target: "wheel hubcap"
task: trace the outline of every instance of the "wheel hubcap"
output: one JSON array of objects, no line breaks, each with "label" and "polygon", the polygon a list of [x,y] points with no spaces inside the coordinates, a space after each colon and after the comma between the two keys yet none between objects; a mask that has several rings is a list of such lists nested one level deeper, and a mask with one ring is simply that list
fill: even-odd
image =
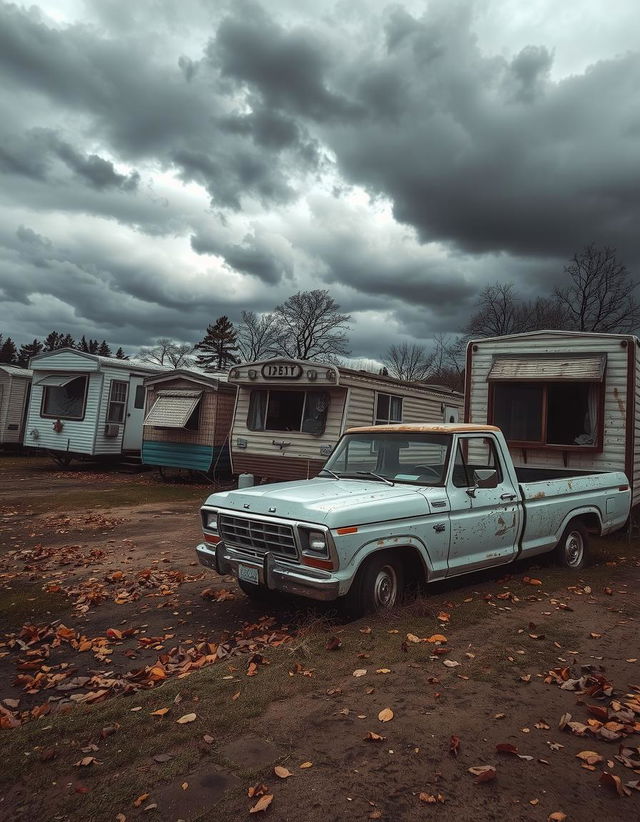
[{"label": "wheel hubcap", "polygon": [[584,548],[582,536],[579,532],[575,531],[570,533],[567,538],[565,546],[567,565],[573,567],[580,565],[583,556]]},{"label": "wheel hubcap", "polygon": [[380,570],[376,578],[374,592],[375,604],[377,608],[390,608],[395,604],[397,597],[397,575],[395,570],[391,565],[386,565]]}]

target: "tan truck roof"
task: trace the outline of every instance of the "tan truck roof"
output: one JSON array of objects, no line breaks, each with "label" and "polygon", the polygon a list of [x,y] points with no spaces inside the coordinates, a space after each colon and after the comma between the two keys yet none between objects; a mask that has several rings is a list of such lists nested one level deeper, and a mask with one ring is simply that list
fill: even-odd
[{"label": "tan truck roof", "polygon": [[452,433],[499,432],[499,428],[493,425],[465,423],[413,423],[409,424],[397,424],[377,425],[349,428],[345,433],[386,432],[440,433]]}]

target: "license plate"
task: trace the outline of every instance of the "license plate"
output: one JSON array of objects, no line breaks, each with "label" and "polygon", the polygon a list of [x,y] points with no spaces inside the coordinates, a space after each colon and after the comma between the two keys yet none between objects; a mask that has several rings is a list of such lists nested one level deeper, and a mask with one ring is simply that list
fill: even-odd
[{"label": "license plate", "polygon": [[257,585],[259,584],[259,572],[258,568],[240,565],[238,567],[238,578],[244,581]]}]

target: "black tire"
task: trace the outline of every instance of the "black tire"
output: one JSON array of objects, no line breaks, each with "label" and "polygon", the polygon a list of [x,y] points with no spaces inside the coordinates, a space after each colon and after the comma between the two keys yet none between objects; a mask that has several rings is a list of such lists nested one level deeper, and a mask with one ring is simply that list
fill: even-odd
[{"label": "black tire", "polygon": [[570,521],[563,533],[561,538],[554,551],[554,556],[556,561],[560,566],[574,570],[580,570],[586,565],[589,542],[589,538],[587,530],[583,522],[579,519],[575,519]]},{"label": "black tire", "polygon": [[402,562],[393,556],[391,552],[383,551],[374,555],[366,561],[359,570],[348,594],[343,598],[342,605],[347,614],[352,617],[358,617],[369,613],[382,612],[392,609],[401,601],[404,589],[404,576]]}]

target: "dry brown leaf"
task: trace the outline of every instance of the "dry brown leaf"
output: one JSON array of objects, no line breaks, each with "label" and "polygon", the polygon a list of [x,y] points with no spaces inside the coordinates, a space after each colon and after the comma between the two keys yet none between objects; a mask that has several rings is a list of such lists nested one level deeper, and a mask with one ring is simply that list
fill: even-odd
[{"label": "dry brown leaf", "polygon": [[450,746],[449,748],[450,754],[456,757],[458,756],[460,747],[460,738],[455,735],[451,735],[450,740]]},{"label": "dry brown leaf", "polygon": [[441,611],[437,616],[436,619],[440,622],[449,622],[450,618],[450,614],[446,612]]},{"label": "dry brown leaf", "polygon": [[342,643],[341,639],[333,635],[327,642],[324,648],[329,651],[334,651],[339,649],[342,647]]},{"label": "dry brown leaf", "polygon": [[184,792],[185,791],[189,788],[189,783],[185,781],[186,782],[181,783],[181,788]]},{"label": "dry brown leaf", "polygon": [[568,818],[566,814],[560,811],[552,812],[548,817],[547,822],[566,822],[567,818]]},{"label": "dry brown leaf", "polygon": [[258,801],[250,810],[251,814],[265,811],[270,805],[273,799],[273,794],[264,794]]},{"label": "dry brown leaf", "polygon": [[379,712],[378,717],[379,721],[384,722],[391,721],[394,717],[393,711],[389,708],[384,708]]},{"label": "dry brown leaf", "polygon": [[443,642],[447,642],[447,638],[444,635],[440,634],[435,634],[427,638],[427,642],[430,643]]},{"label": "dry brown leaf", "polygon": [[353,673],[352,675],[357,678],[361,677],[367,674],[367,669],[356,669]]},{"label": "dry brown leaf", "polygon": [[369,731],[364,739],[366,741],[373,741],[378,742],[385,741],[386,737],[383,736],[371,731]]},{"label": "dry brown leaf", "polygon": [[144,801],[145,802],[150,796],[150,793],[144,793],[132,802],[135,807],[140,807]]},{"label": "dry brown leaf", "polygon": [[460,663],[456,661],[448,659],[447,659],[443,661],[443,664],[447,667],[451,668],[456,667],[460,665]]},{"label": "dry brown leaf", "polygon": [[414,643],[420,643],[421,641],[419,637],[411,633],[407,633],[406,638],[407,642]]},{"label": "dry brown leaf", "polygon": [[620,777],[607,772],[603,772],[600,777],[599,782],[604,785],[617,792],[618,796],[622,797],[631,795],[631,791],[624,786]]},{"label": "dry brown leaf", "polygon": [[194,713],[188,713],[176,720],[176,724],[187,724],[192,722],[197,719],[197,715]]},{"label": "dry brown leaf", "polygon": [[156,716],[160,717],[164,716],[169,712],[170,708],[168,707],[163,707],[165,708],[158,709],[150,713],[151,716]]},{"label": "dry brown leaf", "polygon": [[75,766],[82,767],[86,767],[90,766],[94,764],[100,764],[96,758],[92,756],[87,756],[74,763]]},{"label": "dry brown leaf", "polygon": [[496,752],[514,755],[518,755],[518,751],[517,747],[510,743],[497,743],[496,746]]},{"label": "dry brown leaf", "polygon": [[307,769],[312,767],[313,765],[313,763],[309,761],[306,761],[299,765],[299,768],[302,769]]},{"label": "dry brown leaf", "polygon": [[603,761],[603,757],[596,752],[590,751],[583,751],[575,755],[577,759],[578,758],[584,762],[589,765],[594,765],[599,763]]},{"label": "dry brown leaf", "polygon": [[275,775],[282,779],[285,779],[293,775],[286,767],[280,766],[275,766],[274,771]]}]

